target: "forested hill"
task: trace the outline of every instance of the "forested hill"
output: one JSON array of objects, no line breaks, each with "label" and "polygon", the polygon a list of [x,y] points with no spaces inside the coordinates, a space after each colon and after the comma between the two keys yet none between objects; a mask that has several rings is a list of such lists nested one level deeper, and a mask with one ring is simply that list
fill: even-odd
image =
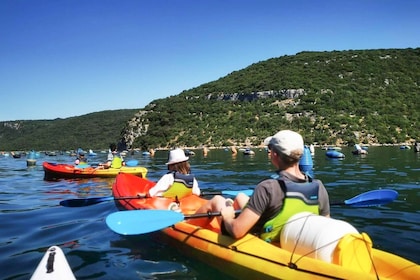
[{"label": "forested hill", "polygon": [[16,121],[0,122],[0,151],[25,150],[74,150],[80,147],[84,149],[108,149],[110,142],[116,142],[120,137],[121,131],[126,123],[138,110],[111,110],[92,113],[81,116],[63,119],[45,120],[34,120]]},{"label": "forested hill", "polygon": [[319,52],[303,52],[295,55],[276,58],[254,64],[242,70],[234,72],[220,79],[183,92],[179,95],[153,102],[143,110],[127,125],[125,138],[135,146],[146,147],[181,145],[191,146],[206,145],[212,146],[239,145],[260,145],[264,138],[284,128],[291,128],[302,132],[307,143],[329,144],[378,143],[400,143],[419,138],[420,105],[419,101],[420,83],[420,48],[414,49],[392,49]]},{"label": "forested hill", "polygon": [[256,63],[216,80],[182,92],[178,95],[154,101],[140,110],[121,110],[117,113],[95,113],[70,119],[46,121],[13,121],[0,123],[0,149],[64,149],[76,147],[76,143],[86,143],[91,147],[106,148],[109,142],[114,142],[122,138],[131,146],[144,149],[149,148],[181,146],[197,146],[260,145],[264,138],[281,129],[289,128],[301,131],[307,143],[339,145],[351,145],[355,143],[370,143],[391,144],[409,142],[419,138],[420,97],[420,48],[412,49],[391,49],[320,52],[302,52],[292,56],[283,56]]}]

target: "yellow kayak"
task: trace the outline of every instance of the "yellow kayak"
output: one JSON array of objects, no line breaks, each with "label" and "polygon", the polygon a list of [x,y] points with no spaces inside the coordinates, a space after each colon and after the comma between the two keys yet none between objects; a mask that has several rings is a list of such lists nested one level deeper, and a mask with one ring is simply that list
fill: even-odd
[{"label": "yellow kayak", "polygon": [[340,220],[302,213],[297,214],[290,219],[282,231],[281,245],[269,243],[254,235],[248,234],[239,240],[221,234],[219,225],[213,216],[198,215],[193,213],[207,200],[194,195],[188,196],[179,200],[179,212],[169,211],[173,207],[174,199],[157,197],[145,197],[148,191],[155,183],[148,180],[127,174],[118,174],[113,187],[113,195],[118,207],[126,211],[115,212],[107,217],[107,223],[110,228],[121,234],[137,234],[145,228],[154,228],[153,224],[166,224],[166,220],[170,226],[164,226],[157,233],[164,242],[178,248],[181,252],[212,266],[238,279],[383,279],[420,279],[420,265],[396,255],[374,248],[371,240],[367,234],[358,232],[352,225]]},{"label": "yellow kayak", "polygon": [[186,222],[180,222],[171,227],[161,230],[168,243],[179,248],[182,252],[200,260],[238,279],[373,279],[420,279],[420,266],[399,256],[372,248],[370,250],[371,259],[369,258],[366,249],[361,246],[346,249],[342,261],[335,263],[330,263],[310,257],[296,254],[264,241],[258,237],[249,234],[238,240],[220,234],[211,230],[192,225]]}]

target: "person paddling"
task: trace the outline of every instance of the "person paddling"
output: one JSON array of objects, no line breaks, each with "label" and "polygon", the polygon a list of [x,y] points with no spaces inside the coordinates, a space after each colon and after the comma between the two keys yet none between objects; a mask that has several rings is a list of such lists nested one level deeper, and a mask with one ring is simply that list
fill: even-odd
[{"label": "person paddling", "polygon": [[[222,233],[239,239],[249,232],[256,234],[268,242],[279,242],[281,229],[288,219],[293,215],[300,212],[306,211],[328,217],[330,216],[330,209],[328,192],[321,181],[302,173],[299,168],[299,161],[303,154],[304,144],[302,136],[296,132],[289,130],[282,130],[264,141],[270,151],[271,163],[279,170],[271,178],[261,181],[256,187],[251,198],[242,193],[238,195],[233,203],[221,196],[215,196],[206,204],[196,211],[197,213],[222,212],[218,220],[221,224]],[[235,218],[235,209],[242,209],[241,213]]]},{"label": "person paddling", "polygon": [[120,168],[125,165],[125,164],[124,160],[120,154],[118,157],[117,152],[117,146],[115,143],[111,143],[109,147],[109,151],[107,156],[107,160],[105,163],[101,163],[99,164],[99,168],[107,169],[110,168]]},{"label": "person paddling", "polygon": [[83,151],[79,151],[78,154],[78,155],[74,163],[76,164],[74,165],[87,165],[87,160]]},{"label": "person paddling", "polygon": [[177,148],[169,152],[168,162],[166,164],[169,172],[161,177],[154,187],[149,190],[149,195],[153,197],[157,196],[178,198],[179,199],[188,195],[194,194],[199,196],[201,192],[197,181],[195,177],[191,172],[189,161],[188,163],[189,157],[185,156],[185,152],[181,149]]}]

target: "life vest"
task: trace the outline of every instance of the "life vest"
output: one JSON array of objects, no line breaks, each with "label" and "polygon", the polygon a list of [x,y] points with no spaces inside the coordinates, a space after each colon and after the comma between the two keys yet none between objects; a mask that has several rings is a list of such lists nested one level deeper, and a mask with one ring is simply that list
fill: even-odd
[{"label": "life vest", "polygon": [[113,168],[121,168],[122,166],[123,161],[121,157],[115,156],[114,156],[112,160],[111,165],[110,167]]},{"label": "life vest", "polygon": [[264,224],[263,231],[260,235],[262,239],[268,242],[280,242],[280,232],[290,217],[297,213],[305,211],[319,215],[318,193],[319,187],[318,181],[314,181],[310,177],[308,182],[299,183],[286,179],[277,179],[285,195],[281,211],[273,218]]},{"label": "life vest", "polygon": [[184,174],[177,172],[172,172],[174,176],[174,183],[163,193],[163,197],[171,198],[175,198],[176,197],[179,199],[189,195],[192,195],[192,191],[194,180],[194,175],[190,174]]},{"label": "life vest", "polygon": [[75,164],[78,165],[87,165],[87,159],[83,157],[78,156],[75,161]]}]

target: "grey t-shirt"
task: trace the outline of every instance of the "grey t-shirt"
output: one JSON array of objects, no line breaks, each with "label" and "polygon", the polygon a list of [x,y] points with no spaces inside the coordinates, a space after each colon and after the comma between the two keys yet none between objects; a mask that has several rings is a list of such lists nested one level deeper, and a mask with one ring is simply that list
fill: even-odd
[{"label": "grey t-shirt", "polygon": [[[276,216],[281,211],[285,195],[277,179],[267,179],[260,182],[256,187],[246,207],[261,217],[251,231],[253,233],[260,233],[265,223]],[[319,202],[319,215],[325,216],[330,214],[330,209],[328,192],[323,184],[320,180],[312,179],[319,184],[318,198]],[[309,182],[309,177],[305,176],[305,180],[300,179],[291,174],[281,170],[279,179],[285,178],[298,183]]]}]

